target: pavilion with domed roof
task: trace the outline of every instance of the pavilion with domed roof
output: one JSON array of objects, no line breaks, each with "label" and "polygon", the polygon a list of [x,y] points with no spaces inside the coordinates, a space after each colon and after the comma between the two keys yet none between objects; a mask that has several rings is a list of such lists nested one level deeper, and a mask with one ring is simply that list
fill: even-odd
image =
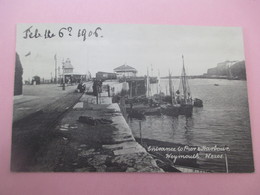
[{"label": "pavilion with domed roof", "polygon": [[125,65],[122,65],[114,69],[114,71],[116,74],[118,78],[122,78],[123,77],[127,78],[136,77],[137,71],[136,69],[128,65],[124,64]]},{"label": "pavilion with domed roof", "polygon": [[64,60],[62,63],[62,70],[61,72],[59,68],[59,76],[61,81],[64,76],[65,79],[65,83],[70,84],[82,82],[85,82],[87,79],[87,75],[85,74],[78,73],[74,72],[74,68],[71,63],[71,61],[68,57],[65,62]]}]

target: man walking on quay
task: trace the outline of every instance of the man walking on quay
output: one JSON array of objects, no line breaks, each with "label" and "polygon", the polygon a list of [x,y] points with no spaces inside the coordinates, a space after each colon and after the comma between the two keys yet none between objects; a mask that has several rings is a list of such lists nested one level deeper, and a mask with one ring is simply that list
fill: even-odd
[{"label": "man walking on quay", "polygon": [[94,96],[98,96],[98,93],[101,93],[102,89],[102,81],[100,80],[95,79],[93,83],[92,89],[93,87],[93,92]]}]

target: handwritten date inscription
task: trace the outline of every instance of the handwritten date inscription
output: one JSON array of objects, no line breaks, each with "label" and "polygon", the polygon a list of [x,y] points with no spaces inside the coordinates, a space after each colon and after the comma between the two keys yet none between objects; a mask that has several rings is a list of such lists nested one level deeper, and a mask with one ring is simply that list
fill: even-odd
[{"label": "handwritten date inscription", "polygon": [[[23,38],[26,39],[39,39],[37,38],[50,39],[56,37],[60,38],[67,37],[75,36],[83,41],[85,41],[88,39],[86,38],[94,37],[98,38],[98,37],[102,38],[103,36],[99,33],[101,33],[102,29],[101,27],[97,27],[93,30],[81,29],[82,28],[74,30],[72,27],[63,27],[58,30],[58,32],[53,32],[53,31],[49,29],[45,29],[44,32],[39,32],[41,31],[37,28],[32,27],[34,26],[30,26],[30,27],[26,29],[23,33],[24,33]],[[75,30],[75,34],[74,32]]]}]

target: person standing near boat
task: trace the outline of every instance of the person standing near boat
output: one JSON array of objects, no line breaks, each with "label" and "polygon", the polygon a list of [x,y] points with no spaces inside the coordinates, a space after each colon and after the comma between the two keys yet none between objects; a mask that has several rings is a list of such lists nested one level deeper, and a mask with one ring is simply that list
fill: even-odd
[{"label": "person standing near boat", "polygon": [[180,92],[178,89],[176,92],[176,100],[177,104],[180,104],[181,103]]},{"label": "person standing near boat", "polygon": [[188,93],[187,102],[188,103],[192,103],[192,98],[190,93],[188,91],[187,95]]}]

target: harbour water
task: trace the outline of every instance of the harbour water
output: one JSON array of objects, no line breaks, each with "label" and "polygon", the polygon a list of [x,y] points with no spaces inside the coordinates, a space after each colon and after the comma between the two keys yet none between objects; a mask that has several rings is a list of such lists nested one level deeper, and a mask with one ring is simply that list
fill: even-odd
[{"label": "harbour water", "polygon": [[[237,80],[213,79],[191,79],[189,81],[192,97],[202,99],[204,104],[204,108],[194,108],[192,117],[187,119],[184,115],[177,118],[166,116],[146,116],[146,120],[142,122],[142,137],[145,138],[182,144],[192,146],[201,146],[212,147],[216,145],[220,147],[227,146],[231,149],[227,153],[227,155],[229,172],[251,172],[254,170],[252,149],[250,123],[248,107],[247,86],[246,81]],[[217,172],[225,172],[225,158],[199,158],[197,161],[201,168]],[[133,120],[128,122],[135,137],[139,137],[140,133],[139,126],[139,121]],[[165,93],[169,93],[167,88],[168,84],[168,79],[161,79],[161,91]],[[176,91],[179,88],[179,80],[174,78],[173,83]],[[152,84],[152,92],[157,94],[157,84]],[[214,85],[218,83],[218,87]]]}]

